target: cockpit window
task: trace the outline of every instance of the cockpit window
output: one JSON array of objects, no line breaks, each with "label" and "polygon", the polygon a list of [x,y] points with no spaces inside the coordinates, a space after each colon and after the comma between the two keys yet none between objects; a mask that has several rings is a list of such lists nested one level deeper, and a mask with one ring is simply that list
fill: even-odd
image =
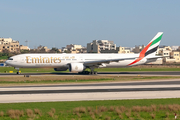
[{"label": "cockpit window", "polygon": [[9,58],[8,60],[13,60],[13,58]]}]

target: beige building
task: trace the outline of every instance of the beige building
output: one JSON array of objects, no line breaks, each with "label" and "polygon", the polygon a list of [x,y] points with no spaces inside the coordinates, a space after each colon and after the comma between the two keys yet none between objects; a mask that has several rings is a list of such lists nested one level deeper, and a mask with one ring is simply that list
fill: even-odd
[{"label": "beige building", "polygon": [[13,41],[12,38],[0,38],[0,44],[7,44]]},{"label": "beige building", "polygon": [[130,48],[126,47],[116,47],[116,50],[102,50],[99,52],[104,53],[118,53],[120,54],[125,53],[123,54],[134,53],[132,52],[131,52]]},{"label": "beige building", "polygon": [[144,45],[140,46],[135,46],[135,48],[131,51],[135,53],[139,53],[146,47]]},{"label": "beige building", "polygon": [[40,46],[42,45],[38,46],[37,50],[40,51],[45,52],[49,52],[50,50],[48,47],[44,46]]},{"label": "beige building", "polygon": [[176,61],[176,59],[174,58],[165,58],[164,57],[163,62],[168,63],[175,63]]},{"label": "beige building", "polygon": [[19,49],[20,47],[20,50],[29,50],[31,49],[27,46],[20,45]]},{"label": "beige building", "polygon": [[[171,58],[171,55],[170,57],[172,50],[170,46],[163,46],[159,47],[157,51],[159,52],[156,54],[161,55],[164,57],[164,62],[174,62],[175,60]],[[171,59],[172,59],[172,60],[171,61]]]},{"label": "beige building", "polygon": [[125,53],[123,54],[133,53],[132,51],[131,53],[131,48],[125,47],[120,47],[118,48],[119,52],[117,53]]},{"label": "beige building", "polygon": [[159,52],[157,54],[167,57],[171,55],[169,54],[173,51],[172,50],[170,46],[160,46],[157,51]]},{"label": "beige building", "polygon": [[83,47],[80,49],[67,50],[69,51],[69,53],[77,54],[75,53],[87,53],[87,49]]},{"label": "beige building", "polygon": [[64,53],[64,52],[69,53],[87,53],[87,48],[86,48],[81,45],[69,44],[71,45],[66,45],[66,47],[62,47],[61,51]]},{"label": "beige building", "polygon": [[161,55],[164,57],[163,60],[163,61],[167,63],[171,63],[180,62],[180,51],[176,51],[172,50],[173,49],[169,46],[162,46],[158,48],[158,53],[156,54]]},{"label": "beige building", "polygon": [[62,50],[63,49],[58,49],[61,54]]},{"label": "beige building", "polygon": [[99,53],[104,50],[116,50],[116,43],[115,45],[113,41],[103,40],[93,40],[93,42],[92,43],[88,43],[87,46],[87,52],[90,53],[90,52]]},{"label": "beige building", "polygon": [[0,38],[0,52],[8,51],[11,52],[20,52],[19,46],[20,48],[19,44],[19,41],[12,40],[12,38]]},{"label": "beige building", "polygon": [[171,58],[174,58],[176,62],[180,62],[180,52],[178,51],[172,51],[171,54]]},{"label": "beige building", "polygon": [[81,53],[77,50],[71,50],[70,53],[74,54],[79,53]]},{"label": "beige building", "polygon": [[83,48],[82,45],[69,44],[71,45],[67,45],[66,47],[68,50],[72,50],[81,49]]}]

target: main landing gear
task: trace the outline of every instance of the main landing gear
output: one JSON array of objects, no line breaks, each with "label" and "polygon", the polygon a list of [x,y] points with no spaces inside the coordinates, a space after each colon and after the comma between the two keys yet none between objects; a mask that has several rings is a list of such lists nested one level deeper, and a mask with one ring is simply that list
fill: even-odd
[{"label": "main landing gear", "polygon": [[97,72],[93,70],[95,69],[93,68],[89,68],[92,70],[90,71],[92,72],[86,71],[79,72],[79,74],[94,75],[97,75]]},{"label": "main landing gear", "polygon": [[16,74],[20,74],[19,69],[20,68],[14,68],[18,71],[17,72]]},{"label": "main landing gear", "polygon": [[90,72],[91,75],[97,75],[97,72]]},{"label": "main landing gear", "polygon": [[93,67],[89,69],[91,69],[91,70],[90,74],[93,75],[97,75],[97,72],[93,70],[96,68]]},{"label": "main landing gear", "polygon": [[83,72],[79,72],[79,74],[92,75],[97,75],[97,72],[93,72],[85,71],[81,71]]}]

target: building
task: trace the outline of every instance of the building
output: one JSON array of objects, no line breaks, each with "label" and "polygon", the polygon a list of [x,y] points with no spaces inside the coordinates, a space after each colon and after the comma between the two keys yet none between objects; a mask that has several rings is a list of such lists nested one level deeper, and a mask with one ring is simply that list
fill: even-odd
[{"label": "building", "polygon": [[66,47],[62,47],[61,52],[66,53],[87,53],[87,48],[82,46],[83,45],[79,45],[71,44],[70,45],[66,45]]},{"label": "building", "polygon": [[171,47],[169,46],[160,46],[157,51],[159,52],[156,54],[163,56],[163,61],[166,63],[172,63],[176,62],[176,59],[172,56],[172,52],[173,52]]},{"label": "building", "polygon": [[20,47],[20,50],[30,50],[30,48],[28,46],[20,45],[19,49]]},{"label": "building", "polygon": [[39,47],[38,45],[37,49],[34,49],[34,51],[43,53],[46,52],[50,52],[50,49],[48,47],[40,45]]},{"label": "building", "polygon": [[180,51],[180,45],[177,50],[178,51]]},{"label": "building", "polygon": [[176,50],[180,47],[178,46],[171,46],[172,51],[173,50]]},{"label": "building", "polygon": [[102,50],[99,52],[104,53],[115,53],[124,54],[133,53],[132,51],[131,53],[131,48],[125,47],[116,47],[116,50]]},{"label": "building", "polygon": [[63,49],[58,49],[61,54],[62,50]]},{"label": "building", "polygon": [[88,48],[84,47],[82,48],[80,53],[87,53],[87,49]]},{"label": "building", "polygon": [[103,40],[93,40],[93,42],[92,43],[88,43],[87,46],[87,52],[90,53],[99,53],[104,50],[116,50],[116,43],[115,45],[113,41]]},{"label": "building", "polygon": [[127,47],[124,47],[123,51],[122,49],[122,53],[128,54],[129,53],[134,53],[132,52],[131,52],[131,48]]},{"label": "building", "polygon": [[172,53],[172,48],[169,46],[160,46],[157,50],[157,54],[160,55],[164,56],[165,57],[170,57],[171,51]]},{"label": "building", "polygon": [[171,54],[171,58],[175,59],[175,62],[180,62],[180,51],[172,51]]},{"label": "building", "polygon": [[82,49],[82,45],[81,45],[69,44],[71,45],[66,45],[66,48],[69,50],[73,50]]},{"label": "building", "polygon": [[64,50],[68,51],[70,53],[86,53],[86,48],[85,47],[81,47],[83,46],[81,45],[70,44],[69,46],[68,44]]},{"label": "building", "polygon": [[142,45],[143,46],[135,46],[135,48],[131,51],[135,53],[140,53],[146,46]]},{"label": "building", "polygon": [[4,51],[11,52],[20,52],[19,46],[20,48],[19,43],[19,41],[12,40],[12,38],[0,38],[0,52],[6,52]]},{"label": "building", "polygon": [[62,47],[61,52],[65,53],[69,53],[68,49],[66,47]]}]

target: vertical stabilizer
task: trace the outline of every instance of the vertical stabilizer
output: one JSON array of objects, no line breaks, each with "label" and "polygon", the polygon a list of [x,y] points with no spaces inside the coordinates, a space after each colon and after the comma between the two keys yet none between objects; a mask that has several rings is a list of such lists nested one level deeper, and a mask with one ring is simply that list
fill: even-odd
[{"label": "vertical stabilizer", "polygon": [[158,32],[156,36],[149,42],[147,46],[149,48],[145,48],[147,49],[145,53],[145,57],[146,56],[150,55],[155,56],[155,54],[159,46],[163,33],[164,32]]},{"label": "vertical stabilizer", "polygon": [[129,64],[130,65],[132,65],[138,62],[144,58],[144,57],[149,56],[155,56],[157,50],[159,46],[163,33],[164,32],[158,32],[155,37],[151,40],[145,48],[140,52],[139,56],[140,57],[136,59],[136,60]]}]

